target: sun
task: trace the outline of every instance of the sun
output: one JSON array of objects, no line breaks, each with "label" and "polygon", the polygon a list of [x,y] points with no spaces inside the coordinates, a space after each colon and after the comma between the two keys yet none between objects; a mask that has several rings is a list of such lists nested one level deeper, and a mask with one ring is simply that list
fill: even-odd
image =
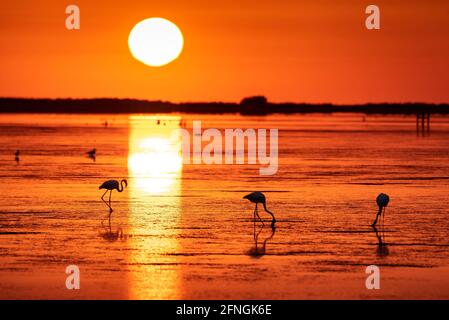
[{"label": "sun", "polygon": [[130,51],[134,58],[148,66],[159,67],[168,64],[177,58],[180,54],[183,48],[184,41],[183,36],[179,28],[175,24],[168,20],[161,18],[153,17],[141,21],[134,26],[129,35],[128,40],[128,44]]}]

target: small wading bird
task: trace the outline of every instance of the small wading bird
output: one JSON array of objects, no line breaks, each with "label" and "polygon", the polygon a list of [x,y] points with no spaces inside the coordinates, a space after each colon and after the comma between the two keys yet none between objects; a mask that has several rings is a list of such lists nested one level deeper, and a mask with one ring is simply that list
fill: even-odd
[{"label": "small wading bird", "polygon": [[[109,207],[110,211],[110,216],[113,210],[111,206],[111,198],[112,192],[115,188],[118,192],[122,192],[127,185],[127,181],[126,179],[122,179],[120,183],[116,180],[109,180],[104,182],[99,188],[100,189],[106,189],[105,193],[102,195],[101,200]],[[108,191],[110,192],[109,197],[109,203],[104,200],[104,197]],[[122,185],[124,184],[125,186]]]},{"label": "small wading bird", "polygon": [[384,219],[386,207],[388,206],[389,200],[390,200],[388,195],[383,193],[382,193],[377,196],[376,201],[379,208],[379,210],[373,223],[372,224],[373,228],[376,225],[379,217],[380,216],[384,217],[382,218]]},{"label": "small wading bird", "polygon": [[263,204],[264,210],[272,216],[272,224],[270,225],[274,226],[276,220],[272,212],[269,211],[266,206],[266,200],[265,195],[261,192],[253,192],[249,194],[242,198],[247,199],[251,202],[256,204],[254,211],[254,220],[256,219],[256,215],[260,220],[263,224],[263,221],[258,214],[258,204],[261,203]]},{"label": "small wading bird", "polygon": [[91,150],[87,152],[86,152],[89,157],[95,157],[96,155],[96,148],[95,148]]},{"label": "small wading bird", "polygon": [[96,148],[93,149],[87,152],[86,153],[88,157],[89,158],[93,160],[94,163],[96,160]]},{"label": "small wading bird", "polygon": [[15,154],[14,152],[15,158],[15,160],[18,164],[20,160],[20,150],[16,150]]}]

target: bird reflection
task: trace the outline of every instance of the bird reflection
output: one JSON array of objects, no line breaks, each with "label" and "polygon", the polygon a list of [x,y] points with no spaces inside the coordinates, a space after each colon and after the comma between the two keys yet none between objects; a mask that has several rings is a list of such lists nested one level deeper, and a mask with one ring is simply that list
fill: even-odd
[{"label": "bird reflection", "polygon": [[376,252],[377,256],[382,257],[387,256],[389,255],[389,251],[388,246],[385,240],[385,235],[383,226],[381,232],[379,232],[377,228],[374,226],[372,227],[374,231],[378,242],[377,245]]},{"label": "bird reflection", "polygon": [[259,258],[266,254],[266,248],[267,242],[273,238],[276,230],[276,228],[273,224],[270,228],[269,226],[270,231],[268,236],[261,242],[263,243],[259,243],[259,236],[262,232],[264,229],[268,229],[269,228],[264,225],[260,226],[256,231],[256,224],[254,220],[253,232],[254,244],[254,245],[247,253],[248,255],[253,257],[254,258]]},{"label": "bird reflection", "polygon": [[111,220],[111,218],[109,218],[108,227],[105,227],[102,221],[101,225],[102,223],[103,232],[100,232],[100,236],[105,240],[107,241],[114,242],[118,240],[127,240],[131,235],[124,234],[121,227],[117,228],[114,232],[112,229]]}]

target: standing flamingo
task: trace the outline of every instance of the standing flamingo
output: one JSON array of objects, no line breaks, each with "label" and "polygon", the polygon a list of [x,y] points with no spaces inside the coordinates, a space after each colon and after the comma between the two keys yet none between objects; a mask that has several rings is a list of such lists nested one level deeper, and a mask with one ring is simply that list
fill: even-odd
[{"label": "standing flamingo", "polygon": [[389,200],[390,200],[388,195],[383,193],[381,193],[377,196],[376,200],[379,210],[373,223],[372,224],[373,228],[375,226],[380,215],[381,217],[382,213],[383,211],[383,220],[385,213],[387,205],[388,207]]},{"label": "standing flamingo", "polygon": [[[112,192],[115,188],[118,192],[122,192],[127,185],[127,181],[126,179],[122,179],[120,183],[116,180],[109,180],[104,182],[99,188],[100,189],[106,189],[105,193],[102,195],[101,199],[110,209],[110,216],[113,210],[111,206],[111,198]],[[108,191],[110,192],[109,197],[109,203],[104,200],[104,197]],[[122,185],[125,184],[125,187]]]},{"label": "standing flamingo", "polygon": [[261,203],[263,204],[264,210],[272,216],[272,225],[273,227],[276,221],[276,220],[272,212],[269,211],[266,206],[266,200],[265,195],[261,192],[253,192],[249,194],[242,198],[247,199],[251,202],[256,204],[254,211],[254,220],[256,219],[256,215],[260,220],[263,224],[263,221],[258,214],[258,204]]}]

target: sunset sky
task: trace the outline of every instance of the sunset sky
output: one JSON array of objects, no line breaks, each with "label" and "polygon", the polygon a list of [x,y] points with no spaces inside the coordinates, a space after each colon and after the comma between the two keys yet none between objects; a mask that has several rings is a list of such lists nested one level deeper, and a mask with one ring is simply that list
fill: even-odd
[{"label": "sunset sky", "polygon": [[[17,0],[0,2],[0,96],[15,97],[85,98],[96,97],[109,97],[180,101],[239,101],[242,97],[257,94],[264,94],[272,101],[352,103],[421,101],[426,102],[449,102],[449,4],[448,0],[434,1],[315,1],[257,0],[222,1],[201,0],[55,1],[27,1]],[[136,23],[148,17],[163,17],[175,23],[184,35],[184,49],[179,58],[170,64],[157,68],[146,66],[133,58],[128,49],[127,41],[129,33]],[[70,4],[79,5],[81,12],[81,30],[69,31],[65,28],[65,7]],[[366,30],[365,25],[365,7],[370,4],[377,4],[381,10],[381,30]]]}]

